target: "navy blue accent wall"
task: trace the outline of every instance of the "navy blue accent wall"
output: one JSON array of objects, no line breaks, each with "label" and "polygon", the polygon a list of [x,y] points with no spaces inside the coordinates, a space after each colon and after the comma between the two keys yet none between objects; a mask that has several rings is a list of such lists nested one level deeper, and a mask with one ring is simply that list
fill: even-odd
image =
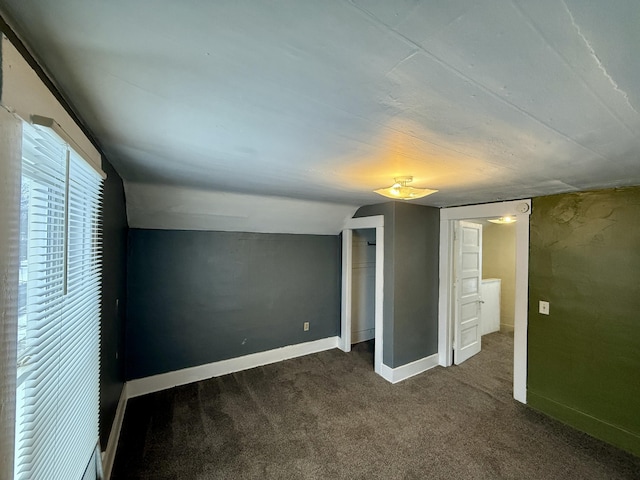
[{"label": "navy blue accent wall", "polygon": [[[340,318],[340,249],[339,236],[303,235],[131,229],[129,233],[127,331],[127,378],[133,379],[338,335]],[[310,331],[303,332],[303,322],[310,322]]]},{"label": "navy blue accent wall", "polygon": [[100,427],[101,445],[105,449],[125,379],[124,325],[125,319],[127,247],[127,234],[128,230],[125,203],[125,198],[122,180],[110,164],[103,160],[103,169],[107,175],[104,186],[103,229],[103,263],[101,325]]}]

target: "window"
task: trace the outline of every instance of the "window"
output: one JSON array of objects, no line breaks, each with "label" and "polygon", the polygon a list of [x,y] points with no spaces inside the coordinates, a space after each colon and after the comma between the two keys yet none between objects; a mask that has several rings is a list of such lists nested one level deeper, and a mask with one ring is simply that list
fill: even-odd
[{"label": "window", "polygon": [[53,129],[24,122],[23,126],[19,295],[15,479],[80,479],[94,469],[91,464],[98,440],[99,391],[101,246],[100,213],[102,193],[102,175],[87,164]]}]

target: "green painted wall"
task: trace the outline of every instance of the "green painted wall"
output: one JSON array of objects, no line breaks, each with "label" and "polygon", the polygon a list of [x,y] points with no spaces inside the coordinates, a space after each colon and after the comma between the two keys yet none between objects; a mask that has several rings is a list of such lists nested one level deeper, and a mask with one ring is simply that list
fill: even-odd
[{"label": "green painted wall", "polygon": [[[592,435],[640,455],[640,187],[549,196],[534,199],[531,220],[529,292],[528,372],[528,403],[535,408]],[[550,301],[550,316],[538,313],[539,300]]]}]

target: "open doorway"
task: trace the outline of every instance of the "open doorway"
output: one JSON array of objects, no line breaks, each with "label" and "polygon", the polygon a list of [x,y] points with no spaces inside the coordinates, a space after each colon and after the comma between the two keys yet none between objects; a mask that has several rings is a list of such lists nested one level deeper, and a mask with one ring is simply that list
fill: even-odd
[{"label": "open doorway", "polygon": [[375,340],[375,256],[376,238],[375,229],[354,229],[352,237],[352,310],[351,333],[351,345]]},{"label": "open doorway", "polygon": [[498,332],[513,336],[515,313],[516,250],[516,228],[517,222],[493,223],[488,219],[475,221],[483,225],[482,279],[481,293],[483,304],[482,318],[481,322],[483,335]]},{"label": "open doorway", "polygon": [[[382,375],[383,330],[384,261],[384,215],[349,219],[346,223],[342,235],[342,289],[341,330],[339,340],[339,348],[348,353],[351,349],[351,345],[357,341],[358,335],[365,336],[373,333],[374,345],[374,371]],[[354,294],[353,290],[354,260],[354,231],[362,231],[365,230],[370,231],[365,238],[365,242],[374,244],[366,246],[374,250],[374,280],[373,311],[374,315],[373,332],[368,328],[362,328],[362,333],[357,333],[354,337],[353,320],[353,312]],[[361,233],[356,233],[356,238],[361,237]],[[373,255],[370,250],[369,255]]]},{"label": "open doorway", "polygon": [[352,351],[357,353],[373,367],[375,347],[375,271],[376,249],[376,231],[372,228],[367,229],[352,229],[352,296],[351,319],[351,343]]},{"label": "open doorway", "polygon": [[454,246],[454,234],[456,225],[462,220],[471,220],[512,216],[516,219],[515,286],[514,327],[514,358],[513,395],[516,400],[526,403],[527,310],[528,280],[529,219],[530,209],[530,199],[521,201],[505,202],[462,207],[445,208],[441,210],[440,247],[440,284],[439,307],[439,363],[443,366],[450,366],[453,362],[453,349],[456,333],[455,327],[456,295],[453,287],[455,251]]},{"label": "open doorway", "polygon": [[504,345],[503,351],[510,344],[510,357],[512,357],[515,310],[516,238],[516,219],[511,217],[500,218],[470,219],[456,221],[454,225],[454,245],[452,286],[454,287],[454,330],[453,363],[459,364],[484,349],[484,341],[489,338]]}]

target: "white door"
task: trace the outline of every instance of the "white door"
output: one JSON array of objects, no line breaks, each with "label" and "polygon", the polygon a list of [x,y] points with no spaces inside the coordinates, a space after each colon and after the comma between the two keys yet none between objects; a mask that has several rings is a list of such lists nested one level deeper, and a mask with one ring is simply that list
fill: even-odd
[{"label": "white door", "polygon": [[454,364],[460,364],[481,350],[480,310],[481,304],[480,290],[482,271],[482,225],[463,221],[459,221],[456,226],[454,246],[454,255],[455,327]]}]

